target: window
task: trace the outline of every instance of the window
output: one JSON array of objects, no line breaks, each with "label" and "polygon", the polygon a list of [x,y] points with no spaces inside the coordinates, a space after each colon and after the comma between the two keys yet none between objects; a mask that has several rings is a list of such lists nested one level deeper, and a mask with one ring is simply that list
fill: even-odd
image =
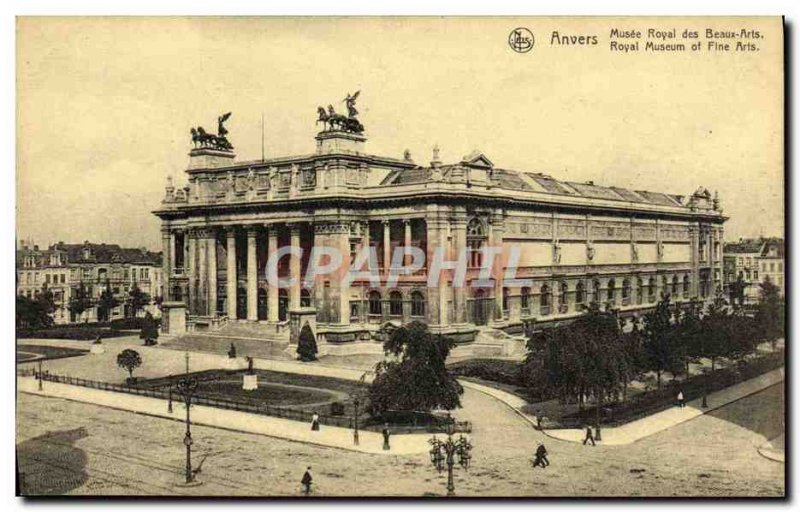
[{"label": "window", "polygon": [[615,300],[616,291],[615,286],[615,281],[616,280],[612,279],[608,281],[607,288],[607,302],[610,304],[614,304]]},{"label": "window", "polygon": [[566,281],[560,282],[559,299],[559,313],[566,313],[568,310],[568,285]]},{"label": "window", "polygon": [[381,315],[382,313],[381,294],[377,291],[373,291],[368,294],[369,312],[370,315]]},{"label": "window", "polygon": [[307,289],[302,289],[300,293],[300,306],[305,308],[310,307],[311,307],[311,294],[309,290]]},{"label": "window", "polygon": [[423,294],[419,291],[415,291],[411,293],[411,316],[420,317],[425,316],[425,299]]},{"label": "window", "polygon": [[778,272],[782,272],[783,271],[782,264],[780,261],[778,264],[777,262],[777,270]]},{"label": "window", "polygon": [[678,276],[673,276],[672,281],[672,295],[677,297],[679,292],[679,281]]},{"label": "window", "polygon": [[648,302],[652,302],[651,303],[656,301],[656,279],[651,277],[648,282]]},{"label": "window", "polygon": [[575,298],[576,304],[584,305],[585,300],[585,296],[584,283],[581,281],[577,283],[575,291]]},{"label": "window", "polygon": [[521,308],[526,314],[529,310],[530,302],[530,287],[523,287],[520,292],[520,302]]},{"label": "window", "polygon": [[666,276],[662,276],[661,282],[662,293],[662,297],[670,295],[669,282]]},{"label": "window", "polygon": [[690,279],[688,275],[684,275],[683,282],[683,295],[684,299],[689,297],[690,289]]},{"label": "window", "polygon": [[510,291],[508,288],[504,287],[502,291],[502,309],[505,314],[509,311],[509,301]]},{"label": "window", "polygon": [[622,301],[623,305],[629,305],[631,297],[631,285],[629,279],[624,279],[622,286]]},{"label": "window", "polygon": [[389,295],[389,303],[390,315],[395,316],[402,316],[402,304],[403,306],[402,294],[398,291],[392,291]]},{"label": "window", "polygon": [[540,310],[542,315],[550,315],[551,298],[549,285],[545,284],[540,288],[541,300],[541,306]]},{"label": "window", "polygon": [[50,284],[50,276],[51,275],[47,274],[45,276],[45,282],[46,284]]},{"label": "window", "polygon": [[355,243],[350,243],[350,265],[352,265],[355,261],[357,253],[357,244]]},{"label": "window", "polygon": [[483,224],[477,217],[470,220],[467,226],[467,237],[468,259],[468,263],[470,267],[482,267],[482,250],[487,238]]},{"label": "window", "polygon": [[770,264],[770,272],[774,272],[775,270],[775,264],[776,263],[772,262]]},{"label": "window", "polygon": [[601,284],[599,280],[595,280],[593,283],[593,296],[592,301],[593,303],[597,303],[599,304],[601,300]]}]

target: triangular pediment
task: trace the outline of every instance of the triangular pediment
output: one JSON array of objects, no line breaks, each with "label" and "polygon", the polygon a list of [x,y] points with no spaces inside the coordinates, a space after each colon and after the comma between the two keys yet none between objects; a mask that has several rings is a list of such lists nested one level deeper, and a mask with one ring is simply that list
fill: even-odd
[{"label": "triangular pediment", "polygon": [[489,169],[494,167],[494,165],[491,161],[486,155],[479,151],[477,149],[471,153],[463,158],[461,164],[466,166],[473,167],[485,168]]}]

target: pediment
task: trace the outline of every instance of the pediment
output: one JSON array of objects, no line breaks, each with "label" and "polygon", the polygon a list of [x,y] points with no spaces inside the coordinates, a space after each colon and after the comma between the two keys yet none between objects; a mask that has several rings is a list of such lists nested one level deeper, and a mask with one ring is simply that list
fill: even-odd
[{"label": "pediment", "polygon": [[490,169],[494,167],[493,163],[486,155],[481,152],[476,150],[471,153],[463,158],[461,164],[470,167],[474,167]]}]

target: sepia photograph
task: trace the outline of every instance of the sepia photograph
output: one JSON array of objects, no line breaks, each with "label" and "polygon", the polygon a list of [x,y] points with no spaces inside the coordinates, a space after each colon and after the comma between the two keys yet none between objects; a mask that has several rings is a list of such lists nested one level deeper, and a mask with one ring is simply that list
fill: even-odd
[{"label": "sepia photograph", "polygon": [[786,22],[781,16],[469,16],[24,16],[15,17],[15,471],[17,497],[248,497],[305,500],[344,498],[787,498],[786,298]]}]

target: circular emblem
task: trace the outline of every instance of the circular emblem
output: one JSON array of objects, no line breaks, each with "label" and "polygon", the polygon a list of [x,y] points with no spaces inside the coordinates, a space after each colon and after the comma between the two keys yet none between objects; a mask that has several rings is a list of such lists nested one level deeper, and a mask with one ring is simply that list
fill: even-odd
[{"label": "circular emblem", "polygon": [[535,40],[533,33],[528,28],[520,27],[511,31],[508,38],[508,43],[512,50],[519,53],[527,53],[533,48]]}]

